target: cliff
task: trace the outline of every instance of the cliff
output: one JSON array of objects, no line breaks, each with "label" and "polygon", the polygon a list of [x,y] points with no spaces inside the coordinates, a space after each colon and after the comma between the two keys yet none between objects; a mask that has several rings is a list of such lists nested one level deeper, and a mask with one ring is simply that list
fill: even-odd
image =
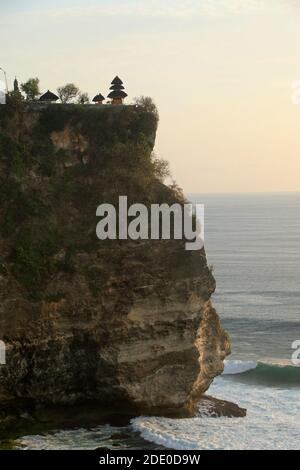
[{"label": "cliff", "polygon": [[7,364],[0,366],[0,392],[2,424],[12,409],[17,417],[27,409],[92,402],[97,407],[112,407],[116,410],[132,409],[138,412],[180,414],[191,412],[200,396],[207,390],[213,378],[223,371],[223,360],[230,350],[229,341],[209,300],[216,284],[208,267],[204,250],[196,252],[186,252],[182,241],[100,241],[96,236],[96,207],[103,202],[117,203],[119,195],[128,195],[129,202],[157,203],[178,201],[178,195],[159,180],[159,164],[152,157],[158,116],[143,107],[102,107],[53,105],[44,107],[31,107],[11,104],[0,108],[0,337],[6,344]]}]

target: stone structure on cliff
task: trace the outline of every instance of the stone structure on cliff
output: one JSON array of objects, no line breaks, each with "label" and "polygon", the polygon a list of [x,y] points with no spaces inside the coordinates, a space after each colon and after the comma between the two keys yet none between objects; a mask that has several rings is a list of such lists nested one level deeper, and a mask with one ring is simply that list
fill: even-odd
[{"label": "stone structure on cliff", "polygon": [[177,203],[176,194],[162,183],[156,174],[152,155],[157,123],[157,116],[142,107],[90,108],[83,112],[79,107],[51,106],[41,109],[29,109],[21,102],[20,108],[2,107],[0,114],[0,210],[2,221],[0,235],[0,339],[6,343],[6,365],[0,366],[0,397],[2,422],[8,413],[21,413],[27,409],[92,402],[99,408],[113,406],[114,411],[128,409],[146,413],[185,414],[192,412],[198,399],[208,388],[214,377],[222,372],[224,359],[230,351],[230,342],[209,299],[215,288],[215,281],[208,267],[204,250],[197,252],[186,252],[182,241],[98,241],[95,233],[97,205],[104,201],[114,203],[120,194],[127,194],[130,202],[138,201],[147,204],[160,202]]},{"label": "stone structure on cliff", "polygon": [[111,100],[111,104],[115,105],[119,105],[123,104],[124,99],[128,96],[124,89],[123,83],[121,79],[117,76],[116,76],[111,83],[110,90],[111,90],[108,96]]},{"label": "stone structure on cliff", "polygon": [[49,103],[55,102],[59,100],[59,97],[49,90],[47,92],[40,96],[39,101]]},{"label": "stone structure on cliff", "polygon": [[102,105],[102,104],[105,99],[105,97],[100,93],[98,93],[93,99],[92,101],[96,104],[98,105]]}]

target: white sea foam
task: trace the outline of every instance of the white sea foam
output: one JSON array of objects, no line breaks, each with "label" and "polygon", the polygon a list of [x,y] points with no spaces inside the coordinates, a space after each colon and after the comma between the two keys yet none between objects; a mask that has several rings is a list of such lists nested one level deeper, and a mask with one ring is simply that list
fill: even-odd
[{"label": "white sea foam", "polygon": [[[300,449],[300,415],[299,388],[277,388],[245,384],[230,380],[225,377],[218,377],[210,388],[209,393],[218,398],[227,400],[237,403],[241,406],[247,408],[247,418],[216,418],[204,416],[187,419],[172,419],[157,417],[140,417],[132,421],[133,429],[141,433],[144,439],[175,449],[290,449]],[[239,366],[241,371],[249,370],[249,361],[244,364],[235,364],[235,371]]]},{"label": "white sea foam", "polygon": [[101,448],[103,446],[107,447],[107,444],[110,438],[113,433],[120,432],[120,428],[113,427],[109,425],[102,425],[96,427],[87,429],[83,428],[53,431],[42,435],[30,435],[24,436],[16,441],[16,448],[24,450],[53,450],[57,449],[62,450],[92,450],[97,447]]}]

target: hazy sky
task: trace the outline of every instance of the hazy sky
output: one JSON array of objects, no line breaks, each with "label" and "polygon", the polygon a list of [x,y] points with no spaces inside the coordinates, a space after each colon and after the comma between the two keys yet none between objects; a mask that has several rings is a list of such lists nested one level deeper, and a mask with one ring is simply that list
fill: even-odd
[{"label": "hazy sky", "polygon": [[51,0],[0,0],[0,66],[7,70],[10,85],[15,75],[22,81],[33,76],[40,77],[42,90],[56,91],[56,87],[72,80],[92,97],[98,92],[107,95],[110,81],[117,74],[123,79],[129,96],[128,103],[134,96],[151,95],[158,106],[161,118],[156,148],[157,155],[169,160],[174,178],[187,192],[300,191],[300,106],[292,103],[292,83],[300,78],[300,0],[266,0]]}]

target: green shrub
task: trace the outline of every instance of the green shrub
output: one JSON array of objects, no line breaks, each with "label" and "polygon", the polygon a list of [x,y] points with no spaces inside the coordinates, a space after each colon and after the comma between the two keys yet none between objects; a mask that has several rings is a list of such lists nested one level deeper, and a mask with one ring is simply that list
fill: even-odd
[{"label": "green shrub", "polygon": [[48,303],[54,303],[58,302],[63,299],[65,298],[65,294],[62,292],[56,292],[58,293],[54,293],[46,294],[44,297],[44,301]]},{"label": "green shrub", "polygon": [[55,230],[43,225],[37,226],[32,225],[19,231],[12,250],[12,259],[14,263],[13,272],[17,279],[31,292],[40,290],[49,274],[55,270],[55,262],[52,257],[60,249],[60,240],[58,234]]},{"label": "green shrub", "polygon": [[55,131],[62,131],[65,127],[71,118],[75,111],[73,106],[67,105],[57,105],[51,104],[47,108],[42,110],[37,126],[35,130],[37,134],[44,135],[48,135]]}]

